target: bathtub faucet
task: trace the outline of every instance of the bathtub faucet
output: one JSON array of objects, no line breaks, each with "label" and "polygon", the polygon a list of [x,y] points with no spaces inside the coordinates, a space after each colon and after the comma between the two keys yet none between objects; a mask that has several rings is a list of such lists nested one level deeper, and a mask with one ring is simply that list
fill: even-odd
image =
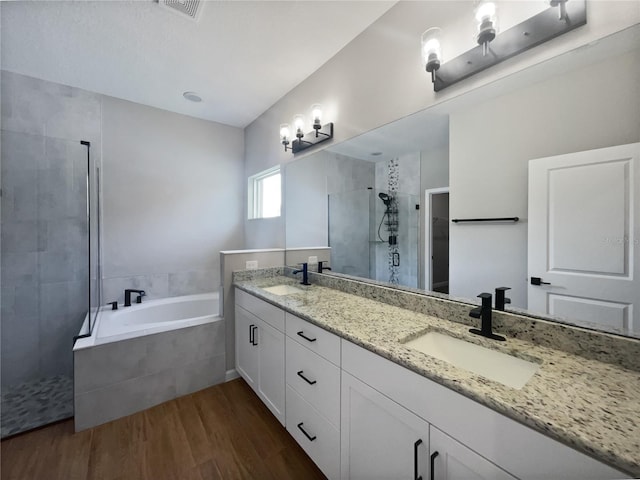
[{"label": "bathtub faucet", "polygon": [[145,291],[143,290],[131,289],[125,289],[125,301],[124,306],[127,307],[131,306],[131,293],[137,293],[138,295],[137,300],[136,298],[136,303],[142,303],[142,297],[146,295]]}]

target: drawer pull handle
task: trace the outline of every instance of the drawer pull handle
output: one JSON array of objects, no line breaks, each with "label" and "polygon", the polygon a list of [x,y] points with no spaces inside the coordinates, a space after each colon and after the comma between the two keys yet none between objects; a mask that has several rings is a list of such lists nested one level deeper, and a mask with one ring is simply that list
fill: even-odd
[{"label": "drawer pull handle", "polygon": [[254,325],[251,325],[250,328],[250,341],[252,345],[257,346],[258,344],[257,339],[255,333],[258,327]]},{"label": "drawer pull handle", "polygon": [[316,338],[311,338],[304,335],[303,331],[301,331],[297,332],[297,336],[298,335],[306,340],[310,342],[315,342],[316,340]]},{"label": "drawer pull handle", "polygon": [[430,456],[430,479],[433,480],[435,479],[435,461],[436,457],[440,454],[436,451]]},{"label": "drawer pull handle", "polygon": [[297,372],[297,375],[300,377],[310,385],[313,385],[317,383],[316,379],[312,381],[307,378],[303,375],[303,370]]},{"label": "drawer pull handle", "polygon": [[422,476],[418,474],[420,473],[419,472],[418,447],[424,442],[420,439],[418,439],[414,444],[414,480],[422,480]]},{"label": "drawer pull handle", "polygon": [[302,422],[297,425],[297,426],[302,433],[311,441],[314,441],[316,438],[316,436],[311,437],[306,431],[302,428],[303,422]]}]

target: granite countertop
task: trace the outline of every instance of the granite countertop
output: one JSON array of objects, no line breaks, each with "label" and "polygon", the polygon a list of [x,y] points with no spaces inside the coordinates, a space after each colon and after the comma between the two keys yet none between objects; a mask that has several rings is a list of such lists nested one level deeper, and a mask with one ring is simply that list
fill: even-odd
[{"label": "granite countertop", "polygon": [[[287,276],[274,277],[234,282],[236,286],[358,345],[456,391],[565,444],[571,446],[632,475],[640,477],[640,372],[585,358],[511,337],[504,343],[469,334],[467,326],[317,285],[305,287]],[[454,366],[403,345],[400,341],[420,335],[429,329],[442,330],[453,336],[541,364],[540,369],[520,391]],[[287,284],[301,288],[304,292],[280,296],[266,292],[263,287]]]}]

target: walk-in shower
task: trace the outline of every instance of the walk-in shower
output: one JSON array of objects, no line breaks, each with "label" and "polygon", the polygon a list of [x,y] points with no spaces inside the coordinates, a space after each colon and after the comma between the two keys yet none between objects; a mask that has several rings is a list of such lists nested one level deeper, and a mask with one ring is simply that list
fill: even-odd
[{"label": "walk-in shower", "polygon": [[2,129],[1,134],[1,173],[2,203],[0,227],[2,235],[1,254],[2,317],[1,322],[1,436],[5,437],[73,416],[73,363],[72,344],[87,312],[99,305],[99,258],[97,169],[92,160],[89,142]]},{"label": "walk-in shower", "polygon": [[409,195],[396,191],[383,192],[372,189],[362,189],[346,192],[329,194],[329,244],[332,249],[332,271],[397,284],[418,287],[418,243],[419,210],[415,209],[419,202],[417,195]]}]

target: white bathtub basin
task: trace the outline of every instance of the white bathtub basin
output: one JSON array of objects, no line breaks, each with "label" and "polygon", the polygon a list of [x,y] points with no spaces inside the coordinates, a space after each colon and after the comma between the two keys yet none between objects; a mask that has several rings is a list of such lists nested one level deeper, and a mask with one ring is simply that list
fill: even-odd
[{"label": "white bathtub basin", "polygon": [[263,288],[263,290],[278,296],[293,294],[297,293],[301,293],[304,291],[301,289],[290,285],[282,284],[283,285],[278,285],[270,287]]},{"label": "white bathtub basin", "polygon": [[521,389],[539,369],[540,364],[521,359],[516,357],[440,333],[431,331],[422,336],[404,343],[406,346],[447,362],[453,365],[515,389]]}]

